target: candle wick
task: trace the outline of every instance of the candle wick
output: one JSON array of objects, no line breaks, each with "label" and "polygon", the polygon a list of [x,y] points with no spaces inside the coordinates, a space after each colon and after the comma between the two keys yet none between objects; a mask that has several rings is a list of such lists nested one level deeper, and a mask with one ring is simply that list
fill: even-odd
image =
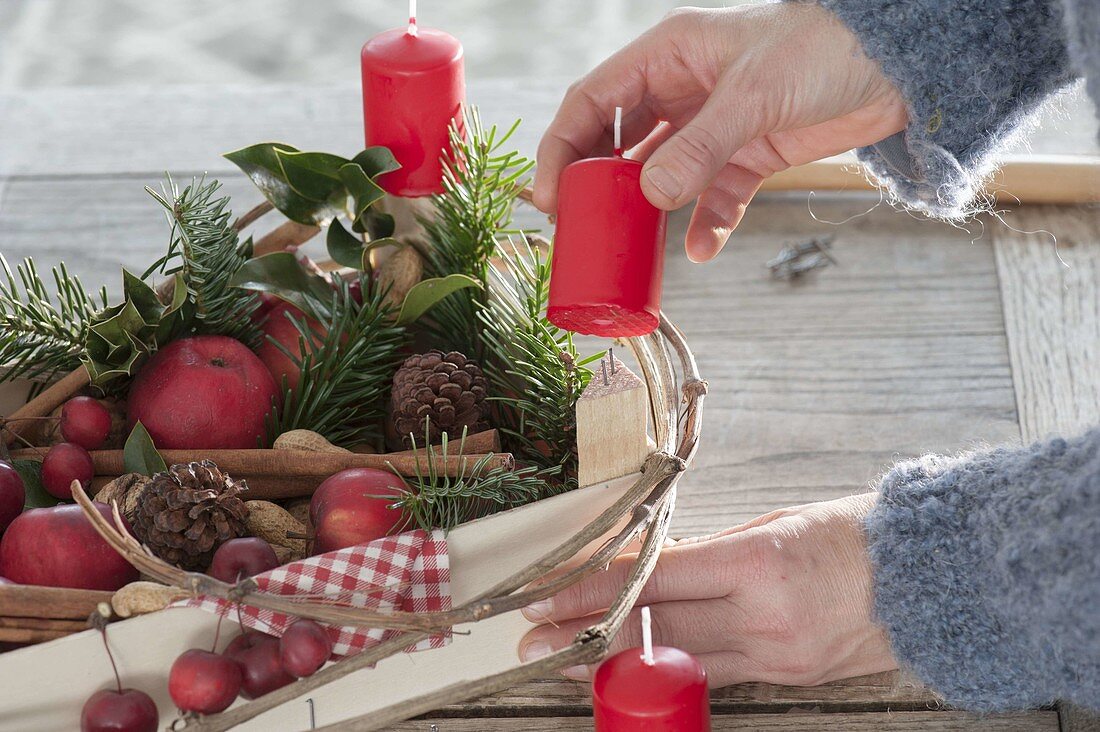
[{"label": "candle wick", "polygon": [[622,157],[623,152],[622,147],[621,131],[622,121],[622,107],[615,107],[615,113],[613,130],[614,144],[613,142],[614,154],[617,157]]},{"label": "candle wick", "polygon": [[416,4],[416,0],[409,0],[409,16],[408,35],[416,37],[418,33],[416,18],[417,13]]},{"label": "candle wick", "polygon": [[648,666],[655,666],[655,661],[653,651],[651,621],[651,615],[650,608],[648,606],[641,608],[641,618],[643,642],[643,651],[642,660]]}]

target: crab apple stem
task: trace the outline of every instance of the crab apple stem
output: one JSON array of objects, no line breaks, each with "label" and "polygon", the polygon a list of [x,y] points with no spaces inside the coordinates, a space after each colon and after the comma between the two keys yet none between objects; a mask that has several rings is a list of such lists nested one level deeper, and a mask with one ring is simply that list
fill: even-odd
[{"label": "crab apple stem", "polygon": [[[120,675],[108,641],[106,623],[105,617],[102,622],[98,624],[105,649],[116,680],[116,685],[120,695],[123,691]],[[102,614],[97,612],[98,616],[102,618]]]},{"label": "crab apple stem", "polygon": [[219,614],[213,644],[211,651],[212,653],[216,652],[223,620],[226,614],[226,610],[222,610]]}]

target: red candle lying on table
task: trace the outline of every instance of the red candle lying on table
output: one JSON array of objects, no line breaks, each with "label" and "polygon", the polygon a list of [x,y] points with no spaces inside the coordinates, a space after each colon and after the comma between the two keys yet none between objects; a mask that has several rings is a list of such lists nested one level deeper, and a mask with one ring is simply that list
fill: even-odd
[{"label": "red candle lying on table", "polygon": [[361,52],[365,142],[368,147],[380,145],[389,148],[402,167],[379,177],[379,184],[390,194],[407,197],[425,196],[442,192],[443,165],[440,157],[450,152],[449,129],[454,121],[461,123],[461,110],[465,95],[463,48],[457,39],[443,31],[429,28],[418,28],[415,17],[415,2],[411,2],[409,27],[384,31],[368,41]]},{"label": "red candle lying on table", "polygon": [[[608,158],[595,158],[575,162],[565,168],[559,180],[557,217],[547,317],[555,326],[578,333],[609,337],[643,336],[658,327],[659,319],[667,214],[647,201],[639,185],[642,163],[617,156]],[[619,131],[616,123],[616,149]]]},{"label": "red candle lying on table", "polygon": [[593,679],[593,701],[596,732],[710,732],[709,698],[706,673],[697,660],[689,654],[674,648],[652,646],[649,625],[649,608],[643,608],[643,647],[626,650],[608,659],[599,666]]}]

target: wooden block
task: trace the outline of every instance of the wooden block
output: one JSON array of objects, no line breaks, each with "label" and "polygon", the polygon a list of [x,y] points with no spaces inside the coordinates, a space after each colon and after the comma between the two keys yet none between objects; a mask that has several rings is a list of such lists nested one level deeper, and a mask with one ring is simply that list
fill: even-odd
[{"label": "wooden block", "polygon": [[638,471],[652,450],[647,435],[649,410],[647,390],[644,382],[612,355],[600,363],[593,378],[577,402],[576,408],[579,467],[579,484],[583,486],[592,485]]}]

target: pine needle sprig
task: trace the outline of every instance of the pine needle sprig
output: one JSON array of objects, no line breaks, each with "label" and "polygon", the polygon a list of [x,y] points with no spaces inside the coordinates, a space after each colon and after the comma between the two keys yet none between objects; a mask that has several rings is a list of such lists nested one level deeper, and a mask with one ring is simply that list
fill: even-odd
[{"label": "pine needle sprig", "polygon": [[393,311],[383,298],[383,292],[362,275],[361,285],[364,296],[362,306],[355,301],[347,282],[340,282],[325,313],[315,312],[306,313],[313,321],[286,313],[299,333],[298,351],[294,353],[274,339],[269,339],[299,367],[301,375],[296,388],[289,388],[285,378],[282,387],[284,398],[268,417],[268,440],[293,429],[307,429],[318,433],[337,446],[352,446],[377,439],[393,374],[402,359],[398,351],[406,341],[406,329],[393,323]]},{"label": "pine needle sprig", "polygon": [[499,265],[492,268],[493,299],[480,317],[487,351],[483,366],[506,442],[519,458],[541,467],[560,469],[560,479],[575,486],[577,464],[575,404],[593,374],[583,365],[597,357],[580,360],[571,334],[552,325],[544,316],[549,293],[550,263],[521,236],[500,252]]},{"label": "pine needle sprig", "polygon": [[80,365],[90,322],[96,312],[108,304],[106,287],[94,296],[86,291],[77,277],[71,275],[63,263],[51,270],[55,294],[50,294],[32,259],[27,258],[13,270],[1,254],[0,265],[3,276],[0,280],[0,368],[0,383],[22,377],[34,379],[46,378],[75,369]]},{"label": "pine needle sprig", "polygon": [[231,279],[252,256],[251,239],[240,243],[237,231],[233,228],[228,196],[216,197],[222,185],[218,181],[194,180],[181,192],[169,175],[160,192],[145,188],[166,210],[166,217],[171,226],[170,241],[167,253],[150,267],[142,279],[157,271],[169,276],[182,271],[190,298],[195,306],[195,332],[233,337],[253,347],[260,343],[263,335],[251,318],[261,303],[255,293],[231,286]]},{"label": "pine needle sprig", "polygon": [[[469,275],[487,283],[489,263],[496,253],[500,237],[515,232],[511,229],[514,204],[526,184],[534,162],[518,153],[504,149],[521,121],[501,133],[496,126],[485,127],[476,108],[467,108],[464,120],[465,136],[451,129],[452,161],[445,169],[442,183],[444,192],[433,198],[437,216],[422,221],[430,246],[426,253],[426,268],[430,276],[438,277],[457,273]],[[477,315],[487,302],[486,290],[466,289],[449,297],[435,306],[428,328],[435,344],[443,350],[458,350],[478,360],[483,352]]]},{"label": "pine needle sprig", "polygon": [[[557,484],[547,481],[550,473],[533,466],[519,468],[487,467],[493,454],[485,455],[475,461],[462,460],[458,477],[447,477],[437,466],[446,463],[451,448],[445,432],[440,447],[428,445],[426,449],[426,470],[422,470],[418,462],[415,476],[404,479],[412,484],[392,505],[404,512],[407,527],[413,526],[426,530],[437,528],[449,530],[462,523],[527,504],[561,491]],[[466,435],[464,430],[456,455],[462,456]]]}]

